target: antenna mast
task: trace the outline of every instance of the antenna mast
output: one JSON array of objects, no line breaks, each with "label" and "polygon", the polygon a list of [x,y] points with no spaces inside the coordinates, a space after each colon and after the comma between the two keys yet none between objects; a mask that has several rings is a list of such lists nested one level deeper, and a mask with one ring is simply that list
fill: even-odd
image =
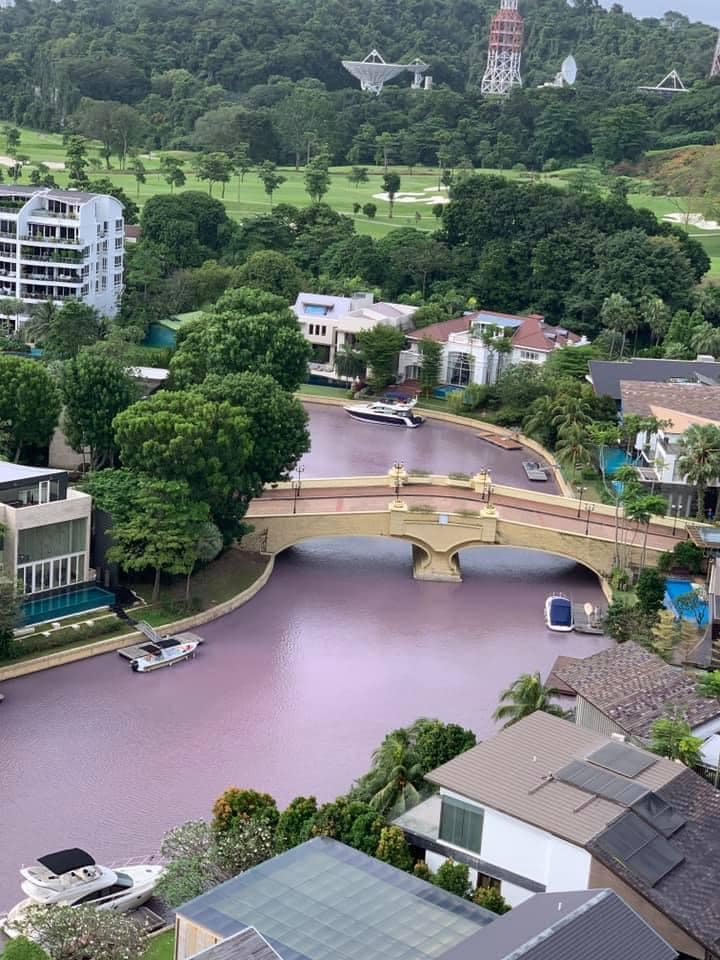
[{"label": "antenna mast", "polygon": [[487,67],[481,83],[482,94],[508,95],[513,87],[523,85],[520,71],[524,28],[524,21],[518,10],[518,0],[501,0],[500,8],[492,20],[489,39]]},{"label": "antenna mast", "polygon": [[710,77],[712,78],[720,75],[720,35],[719,33],[717,44],[715,50],[712,67],[711,66]]}]

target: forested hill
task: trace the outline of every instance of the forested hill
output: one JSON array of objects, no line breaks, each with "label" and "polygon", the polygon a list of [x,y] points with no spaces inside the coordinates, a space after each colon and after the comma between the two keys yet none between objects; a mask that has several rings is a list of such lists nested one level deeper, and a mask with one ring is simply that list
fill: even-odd
[{"label": "forested hill", "polygon": [[[479,97],[479,81],[484,68],[488,28],[499,0],[101,0],[17,0],[16,7],[0,10],[0,118],[40,129],[75,129],[103,140],[102,109],[93,110],[81,99],[132,106],[130,143],[152,147],[190,147],[231,152],[244,141],[253,159],[285,162],[303,154],[303,135],[325,145],[334,162],[368,162],[377,135],[404,136],[400,163],[434,163],[443,141],[455,159],[486,166],[569,162],[595,151],[598,131],[605,142],[597,154],[604,160],[635,159],[646,147],[713,142],[720,119],[720,89],[706,80],[717,31],[676,14],[639,21],[617,7],[608,12],[592,0],[519,0],[527,24],[523,65],[525,87],[503,103]],[[361,58],[374,46],[393,62],[421,57],[430,64],[436,87],[429,93],[411,92],[407,74],[388,84],[379,98],[360,92],[358,83],[341,68],[341,58]],[[695,90],[680,103],[637,93],[637,84],[658,82],[673,66]],[[571,52],[579,63],[578,83],[572,91],[538,90],[538,85],[553,78],[563,58]],[[635,111],[608,117],[608,111]]]},{"label": "forested hill", "polygon": [[[3,94],[51,77],[86,96],[138,104],[150,91],[150,76],[172,69],[181,69],[237,95],[277,75],[296,80],[312,76],[333,90],[353,83],[340,66],[341,58],[361,58],[374,46],[390,61],[421,56],[431,65],[434,79],[459,91],[477,82],[483,64],[490,20],[498,0],[202,0],[18,0],[15,7],[0,11],[0,42]],[[571,7],[563,0],[520,0],[526,23],[524,71],[529,87],[551,79],[565,54],[575,53],[582,81],[615,92],[631,90],[640,82],[655,82],[674,66],[689,82],[707,75],[717,31],[677,14],[639,21],[617,8],[609,13],[592,0],[579,0]]]}]

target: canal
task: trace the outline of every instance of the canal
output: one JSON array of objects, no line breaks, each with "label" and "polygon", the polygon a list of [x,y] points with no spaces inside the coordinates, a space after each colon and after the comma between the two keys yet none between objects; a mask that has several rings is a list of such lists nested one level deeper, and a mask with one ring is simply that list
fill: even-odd
[{"label": "canal", "polygon": [[[314,794],[321,800],[332,798],[368,767],[371,752],[387,731],[424,715],[461,723],[485,737],[495,728],[491,717],[499,692],[521,672],[539,670],[545,675],[558,654],[588,655],[609,643],[604,637],[554,634],[545,630],[541,613],[546,593],[559,589],[581,602],[602,600],[598,581],[587,571],[563,559],[531,551],[491,548],[462,551],[463,584],[417,582],[411,579],[410,548],[407,544],[371,539],[313,540],[281,555],[269,584],[244,608],[201,629],[207,641],[198,659],[169,671],[140,676],[111,654],[4,683],[0,712],[0,909],[19,899],[16,868],[53,849],[79,844],[105,861],[154,852],[165,829],[182,820],[207,816],[214,797],[229,785],[250,786],[273,793],[282,805],[297,794]],[[339,410],[312,405],[313,452],[306,457],[306,476],[382,473],[396,456],[418,469],[471,472],[488,463],[498,481],[522,483],[521,455],[490,449],[469,430],[432,423],[415,432],[348,422]]]}]

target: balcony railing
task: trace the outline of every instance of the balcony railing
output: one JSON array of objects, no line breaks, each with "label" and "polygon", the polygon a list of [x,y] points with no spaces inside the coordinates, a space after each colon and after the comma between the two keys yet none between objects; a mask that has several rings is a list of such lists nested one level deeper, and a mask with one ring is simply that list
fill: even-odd
[{"label": "balcony railing", "polygon": [[79,213],[70,211],[70,210],[64,212],[54,211],[42,208],[33,210],[30,215],[31,219],[36,217],[41,218],[64,219],[76,220],[79,219]]},{"label": "balcony railing", "polygon": [[87,255],[70,251],[59,250],[52,250],[52,252],[42,253],[33,249],[27,249],[23,248],[21,251],[21,261],[60,262],[75,263],[80,264]]},{"label": "balcony railing", "polygon": [[48,245],[82,246],[84,242],[78,239],[64,238],[49,236],[28,234],[21,235],[20,239],[25,242],[41,243]]},{"label": "balcony railing", "polygon": [[0,230],[0,237],[4,237],[8,238],[17,239],[17,232],[15,231],[12,232],[8,231],[4,231]]}]

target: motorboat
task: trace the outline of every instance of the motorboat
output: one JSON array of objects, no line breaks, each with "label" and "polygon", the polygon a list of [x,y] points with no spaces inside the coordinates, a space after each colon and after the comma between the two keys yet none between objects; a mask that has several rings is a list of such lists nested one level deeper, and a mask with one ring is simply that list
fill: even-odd
[{"label": "motorboat", "polygon": [[401,400],[396,401],[391,398],[384,398],[376,402],[352,404],[344,407],[345,411],[354,419],[368,422],[372,422],[416,428],[424,424],[424,418],[413,413],[417,399]]},{"label": "motorboat", "polygon": [[21,888],[26,897],[13,907],[5,917],[0,918],[0,927],[10,938],[20,935],[17,925],[29,907],[35,905],[53,905],[74,906],[89,904],[99,909],[127,912],[140,907],[152,896],[156,884],[164,869],[161,864],[129,862],[117,867],[107,867],[97,864],[92,856],[80,848],[70,848],[39,857],[36,865],[21,868]]},{"label": "motorboat", "polygon": [[571,600],[567,597],[561,594],[552,594],[545,600],[545,622],[548,629],[553,631],[562,632],[570,632],[573,628],[573,609]]},{"label": "motorboat", "polygon": [[140,645],[137,651],[139,655],[130,661],[132,670],[138,672],[147,672],[164,667],[171,666],[178,662],[194,657],[200,641],[195,639],[176,637],[158,638],[156,640]]},{"label": "motorboat", "polygon": [[547,481],[548,478],[546,470],[541,463],[534,461],[523,461],[523,467],[529,480],[534,481]]}]

